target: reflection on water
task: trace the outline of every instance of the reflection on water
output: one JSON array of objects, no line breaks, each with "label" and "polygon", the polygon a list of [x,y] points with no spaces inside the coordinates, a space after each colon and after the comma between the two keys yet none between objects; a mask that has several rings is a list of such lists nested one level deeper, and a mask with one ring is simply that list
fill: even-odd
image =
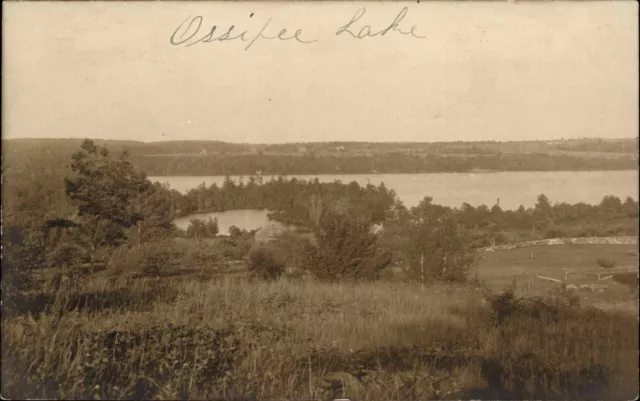
[{"label": "reflection on water", "polygon": [[[638,171],[589,171],[573,172],[563,171],[561,172],[511,172],[477,173],[389,174],[326,175],[302,175],[288,176],[306,180],[317,179],[322,182],[330,182],[337,180],[347,183],[355,181],[361,185],[385,183],[388,188],[393,189],[407,207],[415,206],[426,196],[432,196],[434,203],[458,208],[464,201],[475,206],[482,204],[493,206],[499,197],[502,209],[515,209],[522,205],[532,208],[538,195],[544,193],[552,202],[583,203],[598,204],[605,195],[614,195],[624,199],[629,196],[638,200]],[[222,176],[156,176],[148,178],[154,181],[169,183],[170,187],[184,193],[191,189],[195,188],[203,182],[208,186],[215,182],[220,187],[226,178]],[[266,212],[254,212],[236,217],[241,221],[247,220],[265,222]],[[268,181],[272,176],[263,176],[264,181]],[[239,177],[231,177],[237,181]]]}]

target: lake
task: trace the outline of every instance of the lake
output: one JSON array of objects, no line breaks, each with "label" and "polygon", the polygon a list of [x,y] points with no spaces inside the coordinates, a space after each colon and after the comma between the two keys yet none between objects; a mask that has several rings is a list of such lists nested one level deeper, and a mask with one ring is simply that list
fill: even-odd
[{"label": "lake", "polygon": [[221,212],[212,212],[198,213],[175,219],[174,222],[178,228],[186,230],[190,223],[191,219],[207,220],[209,218],[218,218],[219,234],[227,235],[231,226],[236,226],[241,229],[252,230],[267,226],[270,222],[267,216],[269,212],[265,210],[243,209],[245,210],[232,210]]},{"label": "lake", "polygon": [[[628,197],[638,200],[638,171],[584,171],[576,172],[562,171],[560,172],[513,172],[392,174],[318,175],[292,175],[287,177],[308,180],[317,178],[321,182],[331,182],[337,179],[344,183],[355,181],[362,185],[369,183],[377,186],[383,181],[388,188],[393,189],[407,207],[415,206],[426,196],[432,196],[434,203],[452,207],[461,206],[464,201],[475,206],[483,204],[492,207],[500,198],[500,206],[504,209],[515,209],[522,205],[532,208],[538,195],[544,193],[553,203],[557,202],[598,204],[605,195],[615,195],[623,200]],[[224,181],[225,176],[150,176],[150,180],[166,183],[172,188],[184,193],[204,182],[208,186],[215,183],[220,187]],[[263,180],[267,181],[275,176],[262,175]],[[237,181],[240,177],[230,177]]]}]

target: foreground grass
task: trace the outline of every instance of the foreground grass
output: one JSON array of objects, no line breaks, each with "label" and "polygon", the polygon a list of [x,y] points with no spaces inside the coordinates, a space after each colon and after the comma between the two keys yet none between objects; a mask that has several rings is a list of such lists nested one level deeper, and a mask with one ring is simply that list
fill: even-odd
[{"label": "foreground grass", "polygon": [[637,358],[638,326],[635,318],[600,311],[530,307],[506,297],[487,304],[480,288],[437,285],[425,288],[401,283],[332,284],[285,280],[269,283],[226,278],[214,281],[183,280],[174,282],[143,280],[127,284],[93,280],[74,292],[58,293],[45,313],[6,317],[2,325],[3,395],[9,398],[177,399],[309,399],[324,400],[344,396],[359,400],[403,400],[481,398],[582,398],[631,399],[637,395]]}]

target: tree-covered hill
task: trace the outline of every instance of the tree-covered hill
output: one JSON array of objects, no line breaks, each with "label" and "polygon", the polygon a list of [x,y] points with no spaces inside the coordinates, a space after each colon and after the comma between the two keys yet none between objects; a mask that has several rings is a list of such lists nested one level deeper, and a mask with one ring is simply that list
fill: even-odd
[{"label": "tree-covered hill", "polygon": [[[154,142],[95,140],[96,145],[105,146],[112,152],[128,151],[132,164],[151,175],[250,175],[259,172],[266,174],[331,174],[459,172],[478,170],[503,171],[533,171],[624,170],[637,169],[638,142],[633,139],[584,139],[557,141],[414,143],[388,143],[342,142],[278,144],[239,144],[214,141],[176,141]],[[36,165],[48,170],[65,168],[70,156],[81,144],[81,139],[3,139],[3,169],[28,170]]]}]

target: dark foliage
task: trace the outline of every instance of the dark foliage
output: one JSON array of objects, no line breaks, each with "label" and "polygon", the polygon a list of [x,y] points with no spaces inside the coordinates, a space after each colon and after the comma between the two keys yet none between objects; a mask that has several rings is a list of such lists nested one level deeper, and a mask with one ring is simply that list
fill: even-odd
[{"label": "dark foliage", "polygon": [[601,267],[607,269],[611,269],[615,267],[616,266],[616,262],[612,260],[605,258],[600,258],[598,259],[597,260],[597,264]]},{"label": "dark foliage", "polygon": [[[97,332],[75,344],[70,344],[71,355],[63,356],[59,353],[57,358],[46,362],[54,365],[51,370],[56,373],[45,381],[39,377],[38,367],[46,361],[35,361],[30,367],[15,365],[3,368],[3,374],[12,378],[13,386],[4,388],[6,395],[12,396],[21,395],[27,398],[49,396],[56,393],[59,387],[74,388],[67,396],[76,399],[156,399],[161,390],[156,383],[173,382],[176,398],[185,399],[187,389],[205,392],[212,387],[212,383],[223,385],[226,374],[241,356],[238,350],[239,343],[232,330],[197,330],[182,326],[168,324],[140,332],[122,331]],[[78,366],[79,372],[55,369],[55,365],[63,363],[62,358],[75,356],[79,351],[93,355],[93,359],[82,366]],[[20,371],[25,373],[20,380],[15,380],[15,375]],[[134,366],[138,374],[132,375],[131,370]],[[81,376],[83,381],[71,383]],[[3,335],[3,347],[8,346]],[[58,343],[63,344],[65,339],[59,339]]]},{"label": "dark foliage", "polygon": [[192,238],[214,238],[218,234],[219,230],[218,223],[217,219],[209,218],[206,222],[198,219],[191,219],[190,224],[187,229],[186,232],[187,237]]},{"label": "dark foliage", "polygon": [[317,278],[323,280],[360,280],[375,279],[379,277],[381,270],[388,266],[392,260],[392,254],[390,250],[383,247],[379,236],[371,232],[371,225],[365,221],[358,220],[346,215],[327,212],[322,217],[319,225],[315,231],[315,243],[307,245],[304,257],[304,266]]},{"label": "dark foliage", "polygon": [[281,277],[285,271],[285,267],[284,258],[277,254],[275,250],[264,246],[258,246],[251,251],[249,258],[249,263],[248,267],[251,274],[255,277],[266,280],[275,280]]},{"label": "dark foliage", "polygon": [[[633,317],[620,314],[609,313],[589,307],[580,307],[578,298],[566,290],[554,290],[549,297],[519,298],[510,290],[490,298],[491,322],[501,339],[500,347],[484,356],[480,369],[486,382],[486,388],[471,392],[469,396],[473,398],[494,399],[595,399],[627,397],[634,391],[629,385],[619,386],[630,378],[618,377],[618,370],[637,369],[637,360],[624,360],[632,366],[616,366],[606,365],[607,358],[599,357],[596,362],[593,355],[588,365],[580,354],[584,352],[600,352],[604,355],[637,346],[637,323]],[[539,345],[537,352],[525,351],[527,343]],[[576,342],[576,338],[590,342],[586,344]]]},{"label": "dark foliage", "polygon": [[158,274],[164,271],[169,271],[177,267],[181,259],[184,254],[182,250],[177,247],[173,239],[168,240],[137,244],[130,247],[121,247],[111,256],[108,266],[112,274],[129,273]]},{"label": "dark foliage", "polygon": [[42,232],[28,229],[21,229],[14,227],[3,227],[2,244],[2,294],[3,310],[12,309],[18,306],[19,300],[21,293],[33,289],[35,285],[33,274],[33,270],[43,267],[45,260],[44,236]]}]

